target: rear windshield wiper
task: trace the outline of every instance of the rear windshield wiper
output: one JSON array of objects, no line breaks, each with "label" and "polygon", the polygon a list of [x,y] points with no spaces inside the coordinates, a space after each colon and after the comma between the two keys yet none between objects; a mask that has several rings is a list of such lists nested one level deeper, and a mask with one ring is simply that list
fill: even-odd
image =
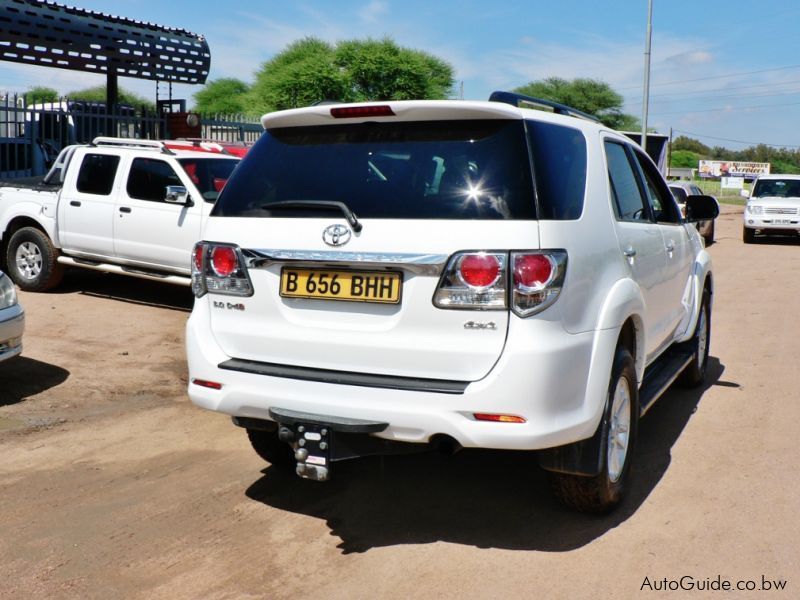
[{"label": "rear windshield wiper", "polygon": [[358,220],[354,212],[343,202],[335,201],[313,200],[290,200],[270,203],[262,206],[263,210],[286,209],[318,209],[331,211],[334,210],[342,212],[355,233],[362,231],[362,225]]}]

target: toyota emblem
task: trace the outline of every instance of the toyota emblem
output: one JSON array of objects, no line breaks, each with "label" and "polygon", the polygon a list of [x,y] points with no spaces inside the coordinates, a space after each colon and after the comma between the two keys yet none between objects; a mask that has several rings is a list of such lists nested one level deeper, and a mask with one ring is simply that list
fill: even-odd
[{"label": "toyota emblem", "polygon": [[351,231],[347,226],[340,224],[334,224],[336,225],[331,225],[325,228],[323,232],[322,238],[325,243],[330,246],[341,246],[347,243],[351,237]]}]

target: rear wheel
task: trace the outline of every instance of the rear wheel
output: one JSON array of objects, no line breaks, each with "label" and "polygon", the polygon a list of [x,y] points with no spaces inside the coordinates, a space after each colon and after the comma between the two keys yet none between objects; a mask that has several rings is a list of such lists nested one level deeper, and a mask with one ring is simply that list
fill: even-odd
[{"label": "rear wheel", "polygon": [[294,470],[296,463],[292,449],[289,445],[279,440],[276,427],[276,431],[268,431],[251,429],[247,429],[247,434],[251,444],[256,453],[263,459],[275,467],[282,470]]},{"label": "rear wheel", "polygon": [[715,231],[715,223],[716,222],[712,221],[708,232],[704,237],[706,246],[710,246],[714,243]]},{"label": "rear wheel", "polygon": [[550,474],[551,487],[558,500],[567,506],[583,512],[602,513],[610,511],[623,499],[629,485],[631,462],[637,434],[639,413],[638,392],[633,359],[627,348],[618,347],[616,351],[604,413],[600,426],[601,440],[599,462],[601,466],[600,473],[595,476],[585,476],[554,472]]},{"label": "rear wheel", "polygon": [[755,230],[747,227],[743,227],[743,234],[742,239],[745,244],[750,244],[754,242],[755,238]]},{"label": "rear wheel", "polygon": [[10,238],[6,255],[6,262],[10,276],[21,289],[27,291],[45,291],[54,287],[60,283],[63,276],[64,267],[57,262],[58,252],[47,235],[35,227],[23,227],[15,232]]}]

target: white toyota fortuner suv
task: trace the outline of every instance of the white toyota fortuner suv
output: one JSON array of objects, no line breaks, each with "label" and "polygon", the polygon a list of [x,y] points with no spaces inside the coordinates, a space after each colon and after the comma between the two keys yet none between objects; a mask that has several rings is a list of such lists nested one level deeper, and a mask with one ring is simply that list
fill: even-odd
[{"label": "white toyota fortuner suv", "polygon": [[[552,475],[553,489],[561,501],[580,510],[606,511],[619,502],[627,485],[638,419],[677,377],[694,386],[703,381],[708,357],[712,291],[711,260],[695,227],[683,220],[671,192],[651,160],[629,139],[571,108],[498,91],[488,101],[406,101],[316,106],[267,114],[262,120],[265,131],[223,190],[193,255],[193,289],[197,299],[187,326],[190,399],[199,406],[231,415],[235,424],[245,428],[256,452],[277,467],[289,467],[305,478],[326,480],[335,461],[366,455],[437,447],[530,450]],[[687,198],[687,221],[715,218],[718,208],[709,196]],[[520,107],[546,104],[554,113]]]}]

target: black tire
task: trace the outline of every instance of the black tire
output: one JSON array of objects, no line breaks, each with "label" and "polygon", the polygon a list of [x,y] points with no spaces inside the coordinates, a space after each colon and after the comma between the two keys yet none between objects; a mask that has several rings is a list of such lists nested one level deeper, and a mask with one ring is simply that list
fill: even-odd
[{"label": "black tire", "polygon": [[749,244],[754,243],[755,239],[755,230],[747,227],[743,227],[743,232],[742,239],[745,244]]},{"label": "black tire", "polygon": [[711,319],[710,296],[708,289],[704,289],[698,320],[692,339],[688,342],[694,349],[692,360],[679,377],[679,383],[686,387],[696,387],[704,381],[706,375],[711,337]]},{"label": "black tire", "polygon": [[59,252],[45,233],[34,227],[23,227],[15,232],[10,238],[6,254],[6,263],[9,275],[22,290],[37,292],[45,291],[54,287],[60,283],[63,277],[64,267],[57,262]]},{"label": "black tire", "polygon": [[[618,346],[616,350],[603,417],[598,427],[601,438],[599,461],[601,465],[600,473],[593,477],[554,472],[549,473],[552,491],[555,497],[566,506],[579,511],[599,514],[608,512],[618,505],[625,495],[629,486],[631,464],[636,443],[639,413],[638,390],[635,373],[634,361],[630,353],[626,348]],[[622,462],[610,460],[609,443],[615,432],[621,433],[613,414],[616,394],[619,385],[627,386],[628,397],[627,408],[628,423],[627,436],[627,445]],[[623,416],[618,410],[616,416]]]},{"label": "black tire", "polygon": [[296,461],[291,447],[278,439],[277,427],[275,431],[265,431],[261,430],[247,429],[247,435],[254,450],[261,458],[280,470],[294,471],[296,466]]},{"label": "black tire", "polygon": [[714,243],[715,231],[715,223],[713,220],[711,223],[710,229],[706,236],[704,236],[705,242],[706,247],[710,246]]}]

